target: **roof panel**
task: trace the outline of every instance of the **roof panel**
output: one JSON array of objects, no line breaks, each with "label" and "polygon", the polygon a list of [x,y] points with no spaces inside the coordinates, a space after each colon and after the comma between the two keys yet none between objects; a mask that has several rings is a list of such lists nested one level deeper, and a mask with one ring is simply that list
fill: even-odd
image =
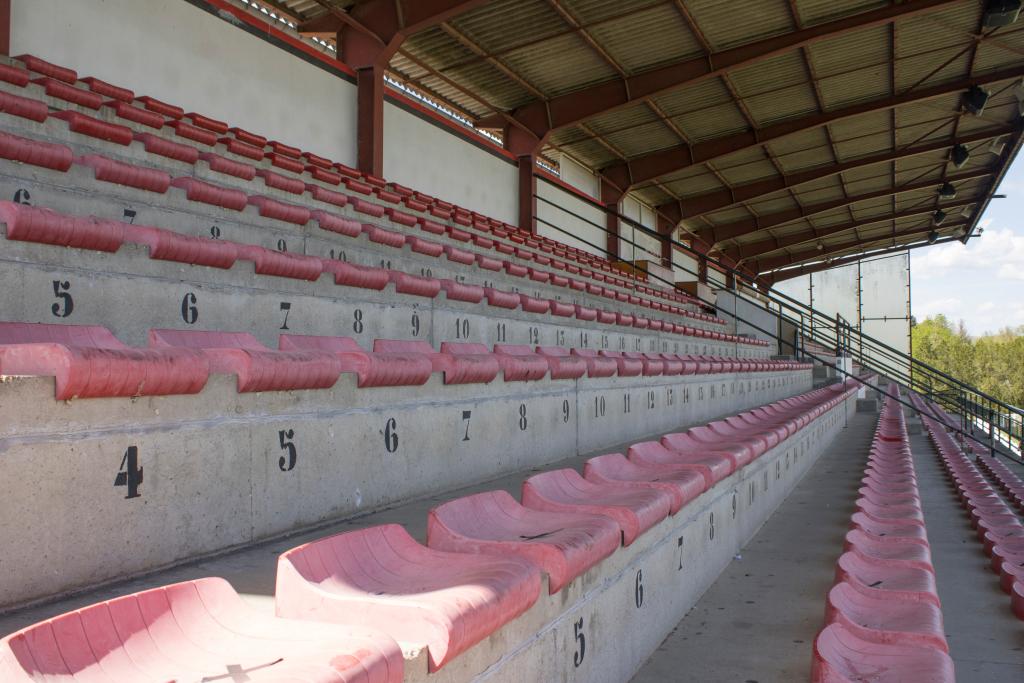
[{"label": "roof panel", "polygon": [[756,7],[746,3],[732,3],[719,0],[688,0],[685,5],[713,50],[717,51],[789,32],[795,28],[786,0],[760,0]]},{"label": "roof panel", "polygon": [[508,52],[501,59],[526,81],[550,97],[561,95],[614,77],[618,74],[576,34],[568,34]]},{"label": "roof panel", "polygon": [[532,43],[564,33],[566,29],[565,24],[555,10],[545,0],[494,0],[477,9],[458,16],[449,23],[490,54],[503,53],[521,46],[528,41]]},{"label": "roof panel", "polygon": [[637,73],[668,63],[704,54],[700,44],[686,25],[680,13],[670,2],[634,13],[628,16],[593,27],[589,32],[606,51],[629,73]]},{"label": "roof panel", "polygon": [[820,24],[854,14],[876,9],[888,5],[887,0],[848,0],[840,5],[834,0],[795,0],[797,15],[805,26]]}]

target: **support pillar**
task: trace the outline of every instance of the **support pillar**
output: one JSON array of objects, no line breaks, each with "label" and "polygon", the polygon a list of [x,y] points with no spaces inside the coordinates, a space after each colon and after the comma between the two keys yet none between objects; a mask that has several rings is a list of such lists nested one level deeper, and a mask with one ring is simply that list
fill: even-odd
[{"label": "support pillar", "polygon": [[673,255],[674,247],[672,241],[672,234],[674,226],[671,220],[660,214],[657,214],[657,231],[660,237],[661,253],[661,265],[667,268],[673,268]]},{"label": "support pillar", "polygon": [[360,171],[378,177],[383,177],[383,117],[384,69],[376,66],[357,69],[357,164]]},{"label": "support pillar", "polygon": [[708,282],[708,264],[707,257],[701,254],[698,259],[698,282],[705,284]]},{"label": "support pillar", "polygon": [[533,235],[537,234],[537,225],[536,218],[537,208],[536,191],[537,187],[536,174],[536,156],[532,155],[518,156],[518,166],[519,218],[518,223],[520,230],[526,231]]},{"label": "support pillar", "polygon": [[620,221],[618,215],[620,203],[624,193],[601,176],[600,187],[601,202],[605,210],[606,220],[606,243],[605,248],[609,259],[614,262],[620,260]]},{"label": "support pillar", "polygon": [[6,56],[10,56],[11,50],[10,46],[11,28],[11,0],[0,0],[0,54]]}]

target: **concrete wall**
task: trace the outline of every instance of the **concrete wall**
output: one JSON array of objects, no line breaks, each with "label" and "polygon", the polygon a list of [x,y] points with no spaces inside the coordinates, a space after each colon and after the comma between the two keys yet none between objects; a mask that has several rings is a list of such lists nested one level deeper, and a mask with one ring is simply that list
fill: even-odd
[{"label": "concrete wall", "polygon": [[13,0],[11,25],[12,55],[27,53],[74,68],[83,76],[90,75],[177,105],[348,164],[355,163],[356,86],[182,0]]},{"label": "concrete wall", "polygon": [[[661,256],[661,242],[655,237],[650,235],[628,223],[623,221],[620,226],[620,256],[627,261],[644,260],[659,261]],[[653,209],[639,201],[632,195],[627,195],[622,201],[620,210],[623,215],[633,220],[652,231],[656,229],[656,221]]]},{"label": "concrete wall", "polygon": [[429,119],[426,115],[386,100],[384,111],[385,141],[384,148],[384,175],[388,179],[513,225],[518,225],[517,167],[514,161],[470,143]]},{"label": "concrete wall", "polygon": [[[753,301],[742,296],[738,296],[729,290],[721,289],[717,291],[717,303],[718,315],[724,319],[734,321],[737,334],[745,334],[772,342],[776,341],[775,335],[778,329],[779,317],[774,311],[766,309],[763,303]],[[742,323],[740,319],[747,321]]]}]

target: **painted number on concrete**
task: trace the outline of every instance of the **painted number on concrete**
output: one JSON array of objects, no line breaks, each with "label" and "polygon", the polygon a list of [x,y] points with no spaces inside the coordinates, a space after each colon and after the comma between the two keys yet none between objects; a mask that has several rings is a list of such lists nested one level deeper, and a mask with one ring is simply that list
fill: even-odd
[{"label": "painted number on concrete", "polygon": [[527,413],[527,409],[525,404],[521,404],[518,411],[519,415],[519,419],[518,423],[521,431],[525,431],[528,426]]},{"label": "painted number on concrete", "polygon": [[644,591],[642,570],[637,570],[635,581],[635,604],[638,609],[642,607],[644,599]]},{"label": "painted number on concrete", "polygon": [[562,415],[563,423],[568,423],[570,416],[570,407],[568,399],[563,400],[562,407]]},{"label": "painted number on concrete", "polygon": [[286,472],[293,470],[296,464],[297,458],[297,448],[292,440],[295,436],[293,428],[287,430],[279,430],[279,441],[280,449],[286,453],[279,458],[279,467],[281,471]]},{"label": "painted number on concrete", "polygon": [[462,420],[464,424],[465,429],[464,436],[461,441],[470,441],[470,435],[469,433],[471,416],[472,414],[471,410],[462,410]]},{"label": "painted number on concrete", "polygon": [[117,474],[114,483],[114,487],[123,486],[127,488],[127,492],[126,499],[141,497],[138,489],[143,482],[143,468],[138,466],[138,450],[136,446],[130,446],[126,451],[123,457]]},{"label": "painted number on concrete", "polygon": [[54,280],[52,283],[54,295],[59,301],[51,306],[51,312],[55,317],[66,318],[72,314],[74,307],[74,302],[72,296],[69,292],[71,285],[69,281]]},{"label": "painted number on concrete", "polygon": [[574,666],[578,668],[583,663],[586,651],[586,641],[583,629],[584,625],[584,621],[581,616],[580,619],[574,623],[574,635],[577,646],[573,656]]},{"label": "painted number on concrete", "polygon": [[199,315],[197,304],[197,298],[194,293],[190,292],[183,297],[181,305],[181,316],[184,322],[190,325],[194,324],[198,321]]},{"label": "painted number on concrete", "polygon": [[364,328],[363,319],[363,313],[361,309],[355,309],[353,313],[353,331],[358,334],[362,333]]},{"label": "painted number on concrete", "polygon": [[31,195],[27,189],[18,189],[15,193],[13,197],[14,203],[31,206]]},{"label": "painted number on concrete", "polygon": [[397,452],[399,440],[397,430],[397,424],[395,418],[389,418],[386,422],[384,430],[382,432],[384,438],[385,448],[388,453],[393,453]]},{"label": "painted number on concrete", "polygon": [[684,537],[680,536],[677,540],[677,544],[679,553],[678,556],[678,566],[677,571],[681,571],[683,568],[683,559]]},{"label": "painted number on concrete", "polygon": [[738,506],[738,494],[734,491],[732,496],[731,505],[732,518],[735,519],[737,514]]},{"label": "painted number on concrete", "polygon": [[497,342],[506,342],[507,338],[507,332],[505,323],[497,323]]},{"label": "painted number on concrete", "polygon": [[709,540],[713,540],[715,535],[715,521],[714,514],[712,511],[709,515]]},{"label": "painted number on concrete", "polygon": [[604,396],[596,396],[595,399],[595,418],[600,418],[605,416],[606,408],[606,402]]},{"label": "painted number on concrete", "polygon": [[418,337],[421,329],[420,320],[418,314],[414,311],[411,318],[412,336],[414,337]]},{"label": "painted number on concrete", "polygon": [[210,231],[211,239],[217,240],[221,238],[221,228],[215,225],[210,227]]},{"label": "painted number on concrete", "polygon": [[461,319],[457,318],[455,322],[456,334],[456,339],[468,339],[470,328],[468,319]]},{"label": "painted number on concrete", "polygon": [[291,306],[291,302],[280,302],[280,311],[284,313],[283,323],[279,329],[286,331],[290,329],[288,326],[288,318],[290,314]]},{"label": "painted number on concrete", "polygon": [[133,224],[137,214],[137,210],[127,208],[123,210],[123,216],[126,223]]}]

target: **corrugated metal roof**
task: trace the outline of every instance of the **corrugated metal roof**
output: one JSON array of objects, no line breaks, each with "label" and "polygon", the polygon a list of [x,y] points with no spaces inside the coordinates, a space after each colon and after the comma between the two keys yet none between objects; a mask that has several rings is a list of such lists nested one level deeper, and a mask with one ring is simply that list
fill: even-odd
[{"label": "corrugated metal roof", "polygon": [[[702,47],[686,25],[680,13],[670,4],[662,4],[592,28],[588,31],[628,73],[642,72],[660,65],[702,55]],[[641,35],[646,38],[642,42],[635,38]]]}]

